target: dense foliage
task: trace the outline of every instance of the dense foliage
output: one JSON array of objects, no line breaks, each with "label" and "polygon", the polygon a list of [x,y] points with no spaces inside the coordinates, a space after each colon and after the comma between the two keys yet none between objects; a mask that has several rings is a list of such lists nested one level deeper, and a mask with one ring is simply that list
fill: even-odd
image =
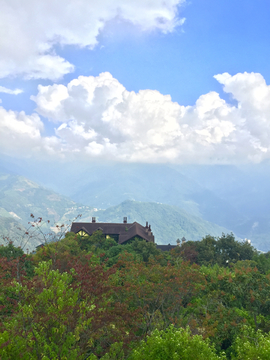
[{"label": "dense foliage", "polygon": [[269,254],[261,254],[247,243],[240,243],[230,234],[215,238],[207,236],[199,242],[183,242],[170,252],[162,252],[153,244],[137,239],[125,245],[118,245],[112,238],[106,238],[100,231],[89,237],[81,237],[69,232],[62,240],[49,243],[38,249],[36,253],[27,255],[11,243],[0,247],[0,359],[98,359],[107,360],[210,359],[269,359],[270,353],[270,259]]}]

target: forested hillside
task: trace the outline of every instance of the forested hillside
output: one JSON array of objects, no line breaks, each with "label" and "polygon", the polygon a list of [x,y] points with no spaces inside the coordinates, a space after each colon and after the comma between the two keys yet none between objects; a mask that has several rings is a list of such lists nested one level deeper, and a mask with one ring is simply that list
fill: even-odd
[{"label": "forested hillside", "polygon": [[81,237],[69,232],[64,239],[50,243],[39,249],[35,254],[25,255],[22,250],[10,244],[0,247],[0,280],[2,294],[0,298],[0,357],[4,360],[28,359],[32,360],[51,359],[154,360],[189,359],[204,360],[268,360],[270,356],[269,340],[270,320],[269,312],[270,278],[270,254],[259,254],[250,244],[237,242],[232,235],[224,235],[219,238],[208,236],[201,241],[181,243],[178,247],[170,252],[162,252],[153,244],[137,239],[126,245],[118,245],[113,239],[107,238],[99,231],[88,237]]}]

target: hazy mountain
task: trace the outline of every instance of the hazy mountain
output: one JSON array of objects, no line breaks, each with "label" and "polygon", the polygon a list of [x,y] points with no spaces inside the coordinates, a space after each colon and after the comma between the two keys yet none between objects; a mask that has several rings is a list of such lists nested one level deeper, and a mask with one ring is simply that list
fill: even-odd
[{"label": "hazy mountain", "polygon": [[149,202],[157,202],[177,206],[182,209],[193,215],[201,217],[208,221],[214,222],[222,226],[232,228],[247,219],[241,213],[237,212],[233,205],[224,199],[219,198],[217,194],[202,186],[194,179],[192,179],[176,170],[164,165],[145,165],[131,164],[127,165],[119,164],[95,169],[95,176],[81,174],[87,181],[85,185],[74,187],[74,191],[70,195],[73,200],[83,202],[87,205],[105,209],[127,199],[131,200]]},{"label": "hazy mountain", "polygon": [[74,201],[93,207],[105,209],[128,199],[137,201],[156,202],[177,206],[192,214],[226,227],[232,228],[236,225],[247,220],[244,214],[237,211],[232,203],[228,202],[225,198],[220,198],[218,193],[206,187],[200,180],[200,176],[189,176],[188,172],[182,173],[180,167],[176,169],[164,164],[158,164],[92,163],[87,166],[81,163],[74,163],[70,166],[56,162],[44,163],[42,167],[36,162],[25,160],[21,163],[12,163],[11,159],[1,157],[0,164],[6,168],[12,168],[21,174],[55,191],[70,197]]},{"label": "hazy mountain", "polygon": [[26,159],[19,161],[2,156],[0,160],[0,170],[11,171],[15,174],[21,174],[54,191],[69,196],[75,203],[79,202],[91,207],[106,209],[111,206],[115,206],[126,200],[131,200],[147,202],[158,202],[179,207],[192,215],[199,217],[230,229],[242,238],[248,238],[265,250],[270,250],[270,164],[266,162],[259,164],[241,166],[223,165],[175,165],[153,164],[139,164],[91,163],[87,165],[82,163],[43,162],[41,164]]},{"label": "hazy mountain", "polygon": [[[0,245],[2,244],[6,244],[9,240],[13,241],[14,245],[17,246],[21,246],[21,247],[26,249],[28,248],[28,244],[26,244],[26,238],[24,242],[24,234],[26,230],[26,228],[18,221],[11,217],[6,216],[2,216],[4,209],[0,208]],[[33,238],[32,244],[31,242],[30,247],[32,249],[40,243],[39,239],[38,241],[38,238],[36,242]]]},{"label": "hazy mountain", "polygon": [[130,223],[136,221],[144,225],[147,220],[151,226],[155,237],[155,241],[160,244],[176,244],[176,239],[180,239],[184,236],[187,240],[199,240],[203,237],[208,234],[215,236],[221,236],[223,231],[225,233],[231,232],[229,230],[212,223],[206,221],[198,217],[191,215],[175,206],[166,205],[150,202],[138,202],[129,200],[121,203],[120,205],[112,207],[106,210],[96,212],[97,221],[102,222],[122,222],[125,215]]},{"label": "hazy mountain", "polygon": [[[77,215],[82,213],[87,214],[92,214],[93,210],[88,207],[76,203],[68,198],[42,187],[28,179],[22,176],[0,173],[0,229],[1,235],[8,236],[14,240],[18,246],[22,240],[20,237],[26,228],[30,226],[29,222],[31,221],[30,214],[34,214],[35,217],[41,217],[45,220],[50,220],[50,222],[44,231],[49,231],[54,228],[55,223],[65,223],[74,219]],[[36,239],[32,239],[33,245],[40,242],[35,243]],[[21,228],[21,232],[18,228]]]},{"label": "hazy mountain", "polygon": [[[201,238],[207,234],[211,234],[217,236],[229,230],[204,220],[174,206],[150,202],[137,202],[128,200],[123,202],[117,206],[111,207],[106,210],[99,210],[78,204],[67,198],[43,187],[22,176],[0,173],[0,230],[2,235],[8,236],[15,241],[15,245],[22,245],[24,240],[23,235],[25,228],[29,227],[30,215],[32,213],[45,219],[51,221],[48,228],[43,231],[51,231],[55,222],[64,223],[72,219],[79,214],[83,214],[80,221],[91,221],[92,214],[97,217],[98,221],[113,222],[122,222],[123,216],[127,216],[130,222],[139,221],[137,222],[144,224],[147,220],[151,225],[158,243],[175,243],[176,239],[184,236],[188,239],[196,240]],[[30,249],[39,244],[40,240],[34,237],[27,246]],[[19,227],[23,231],[18,231]]]},{"label": "hazy mountain", "polygon": [[243,220],[233,224],[232,228],[239,236],[249,238],[262,250],[270,250],[270,163],[266,161],[263,163],[250,165],[234,166],[184,166],[173,166],[176,170],[187,175],[192,179],[200,178],[200,183],[211,192],[216,194],[222,199],[233,205],[237,212],[243,214]]},{"label": "hazy mountain", "polygon": [[230,165],[224,166],[219,165],[211,166],[202,165],[200,166],[174,166],[173,168],[193,180],[200,179],[200,185],[214,193],[222,199],[224,199],[233,204],[234,208],[248,216],[265,216],[266,212],[270,211],[270,165],[266,162],[263,164],[255,164],[238,167]]}]

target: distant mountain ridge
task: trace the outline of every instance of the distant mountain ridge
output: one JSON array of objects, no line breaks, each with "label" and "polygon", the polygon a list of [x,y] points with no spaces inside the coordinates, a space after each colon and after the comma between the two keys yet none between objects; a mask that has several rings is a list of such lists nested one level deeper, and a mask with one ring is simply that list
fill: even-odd
[{"label": "distant mountain ridge", "polygon": [[40,184],[55,193],[61,193],[76,203],[80,203],[89,208],[107,209],[126,200],[161,203],[175,206],[186,211],[187,213],[231,230],[241,238],[251,239],[253,245],[264,251],[270,251],[270,161],[259,164],[237,166],[229,165],[191,165],[157,164],[105,163],[92,162],[88,164],[76,162],[69,163],[58,161],[43,161],[41,166],[38,161],[24,159],[16,160],[0,155],[0,172],[22,175]]},{"label": "distant mountain ridge", "polygon": [[235,207],[233,202],[219,196],[217,191],[213,191],[200,181],[200,172],[197,176],[189,176],[188,167],[180,167],[175,167],[163,164],[154,164],[92,163],[87,166],[82,163],[72,163],[71,168],[57,163],[48,163],[45,168],[39,168],[39,172],[33,171],[39,165],[35,163],[27,163],[26,159],[22,164],[15,164],[11,166],[8,160],[2,161],[3,167],[16,169],[19,174],[23,173],[27,177],[39,182],[44,186],[67,196],[76,202],[82,203],[91,207],[106,209],[111,206],[115,206],[126,200],[131,200],[147,202],[157,202],[177,206],[191,214],[228,228],[234,228],[248,220],[244,213],[238,211]]},{"label": "distant mountain ridge", "polygon": [[[164,244],[176,242],[177,238],[185,237],[192,240],[197,240],[208,234],[216,236],[229,231],[225,228],[206,221],[174,206],[151,202],[139,202],[127,200],[116,206],[110,207],[105,210],[101,210],[76,203],[68,198],[45,188],[22,176],[0,173],[0,231],[2,235],[9,235],[16,238],[16,229],[20,226],[24,229],[28,227],[31,213],[46,220],[51,220],[50,224],[46,230],[51,232],[54,222],[61,224],[73,219],[78,215],[82,214],[80,221],[91,221],[91,216],[96,216],[98,221],[111,222],[122,222],[124,216],[128,216],[128,221],[132,222],[136,221],[142,224],[146,221],[150,221],[157,243]],[[39,242],[32,239],[28,247],[33,249]]]},{"label": "distant mountain ridge", "polygon": [[195,216],[201,217],[208,221],[215,223],[228,228],[232,228],[237,224],[244,221],[245,217],[235,209],[232,203],[228,203],[225,199],[218,198],[217,194],[202,186],[198,182],[184,174],[166,165],[150,164],[129,164],[125,166],[120,164],[103,167],[96,167],[93,175],[87,172],[82,176],[82,180],[71,192],[70,197],[74,200],[92,206],[105,209],[111,206],[114,206],[127,199],[131,200],[147,202],[159,202],[165,204],[176,206]]},{"label": "distant mountain ridge", "polygon": [[96,212],[97,221],[104,222],[123,222],[123,217],[127,217],[127,222],[132,222],[136,221],[144,225],[146,220],[151,225],[155,238],[156,243],[161,244],[176,244],[176,240],[184,237],[188,240],[200,240],[205,236],[209,234],[213,236],[221,236],[223,232],[228,234],[230,230],[215,224],[211,223],[200,218],[189,214],[185,211],[175,206],[150,202],[138,202],[130,200],[127,200],[118,205],[111,207],[106,210],[101,210]]}]

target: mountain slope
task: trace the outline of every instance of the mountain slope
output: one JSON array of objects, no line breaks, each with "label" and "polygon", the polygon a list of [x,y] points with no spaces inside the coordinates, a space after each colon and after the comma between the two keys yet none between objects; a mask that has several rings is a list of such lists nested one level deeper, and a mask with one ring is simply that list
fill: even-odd
[{"label": "mountain slope", "polygon": [[[92,215],[97,217],[99,221],[112,222],[122,222],[123,216],[128,216],[129,222],[137,221],[143,224],[147,221],[151,224],[158,243],[174,243],[176,239],[184,236],[188,239],[199,239],[207,234],[220,235],[223,231],[228,233],[228,230],[219,226],[206,221],[174,206],[162,204],[145,202],[125,201],[118,205],[105,210],[99,210],[78,204],[71,200],[54,192],[44,188],[22,176],[0,173],[0,231],[2,235],[9,236],[14,240],[16,245],[20,245],[21,240],[19,231],[17,231],[20,226],[23,232],[25,228],[29,227],[30,215],[32,212],[35,216],[39,216],[46,220],[50,220],[50,225],[56,223],[65,223],[79,214],[82,214],[82,221],[90,221]],[[31,249],[39,243],[39,239],[33,238],[28,247]],[[46,232],[53,230],[53,226],[43,230]]]},{"label": "mountain slope", "polygon": [[203,237],[208,234],[215,236],[221,236],[223,232],[227,233],[231,231],[212,223],[206,221],[198,217],[191,215],[177,207],[168,205],[150,202],[139,202],[127,200],[117,206],[111,207],[106,210],[101,210],[96,212],[97,221],[104,222],[122,222],[125,215],[128,219],[128,222],[132,222],[136,221],[144,225],[147,220],[152,228],[155,237],[155,241],[160,244],[176,244],[176,240],[184,237],[189,240],[199,240]]},{"label": "mountain slope", "polygon": [[96,167],[94,174],[86,171],[85,176],[82,170],[81,176],[82,180],[74,188],[75,190],[70,195],[72,199],[79,202],[83,202],[88,205],[104,209],[118,204],[126,199],[138,201],[151,202],[158,202],[176,206],[185,210],[191,214],[226,227],[232,228],[238,224],[246,220],[246,218],[236,211],[232,203],[227,202],[225,199],[220,199],[217,194],[200,185],[199,182],[166,165],[132,164],[125,165],[120,164],[103,167]]},{"label": "mountain slope", "polygon": [[[28,163],[25,159],[21,168],[21,164],[11,164],[11,159],[4,159],[0,157],[0,170],[2,165],[6,168],[12,168],[32,179],[42,184],[70,197],[74,201],[93,207],[105,209],[109,207],[114,206],[127,199],[131,200],[149,202],[159,202],[177,206],[194,215],[234,230],[250,219],[244,207],[239,207],[235,197],[229,196],[228,187],[232,190],[236,189],[236,195],[241,193],[243,177],[236,167],[222,166],[187,166],[181,165],[177,166],[162,164],[111,163],[74,163],[70,166],[56,162],[48,162],[42,167],[37,163]],[[235,178],[233,182],[229,181],[231,172]],[[245,198],[248,198],[249,192],[245,193]]]},{"label": "mountain slope", "polygon": [[[0,173],[0,229],[1,235],[8,236],[15,240],[15,244],[19,243],[19,238],[24,229],[29,227],[29,222],[31,221],[30,214],[34,214],[35,217],[41,217],[45,220],[51,220],[43,231],[51,231],[56,223],[66,223],[74,218],[82,212],[90,217],[93,211],[91,208],[76,203],[66,197],[44,188],[22,176]],[[22,231],[17,231],[20,226]],[[34,238],[31,242],[35,242]]]},{"label": "mountain slope", "polygon": [[[138,166],[134,164],[134,166],[113,166],[100,168],[88,177],[81,174],[81,182],[73,185],[83,203],[87,203],[96,206],[101,203],[108,209],[110,202],[115,206],[107,210],[96,212],[93,207],[79,204],[69,198],[47,189],[22,176],[0,172],[0,234],[9,235],[19,243],[19,237],[15,234],[18,227],[28,228],[31,213],[46,220],[50,220],[50,227],[43,231],[52,231],[54,222],[67,223],[81,213],[86,221],[90,221],[91,217],[98,215],[102,221],[122,221],[122,217],[128,215],[132,219],[142,223],[146,221],[151,222],[157,241],[168,243],[184,236],[193,239],[198,239],[207,234],[216,235],[221,235],[222,231],[227,232],[229,228],[242,238],[250,238],[254,246],[261,250],[268,251],[270,247],[270,223],[268,213],[255,217],[240,217],[233,207],[225,201],[219,199],[212,191],[206,189],[176,170],[161,166]],[[141,208],[135,209],[135,202],[131,201],[117,206],[116,205],[127,199],[138,199],[144,203]],[[177,207],[161,205],[156,202],[168,203]],[[227,181],[220,179],[220,187]],[[231,204],[233,198],[227,193]],[[231,219],[235,220],[234,226],[231,225]],[[225,189],[221,194],[226,197]],[[152,205],[147,204],[150,198]],[[191,170],[186,172],[191,175]],[[115,218],[119,212],[119,218]]]}]

